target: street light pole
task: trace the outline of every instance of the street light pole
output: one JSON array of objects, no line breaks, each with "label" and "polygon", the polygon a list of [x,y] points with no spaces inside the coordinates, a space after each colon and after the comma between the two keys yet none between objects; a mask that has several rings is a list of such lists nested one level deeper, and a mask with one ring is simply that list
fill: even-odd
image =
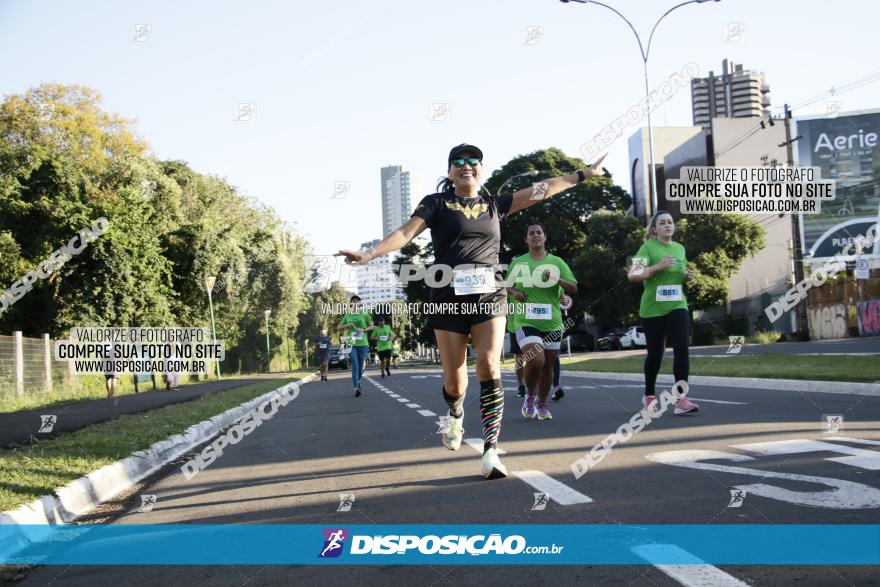
[{"label": "street light pole", "polygon": [[267,373],[271,373],[271,357],[269,335],[269,317],[272,310],[265,310],[264,312],[266,323],[266,336],[267,358]]},{"label": "street light pole", "polygon": [[[209,303],[213,341],[216,345],[217,340],[215,324],[212,301],[212,291],[216,280],[216,276],[205,276],[204,280],[204,284],[207,292]],[[218,381],[221,378],[220,373],[219,360],[215,359],[216,373]]]},{"label": "street light pole", "polygon": [[503,189],[510,181],[516,178],[528,176],[536,176],[539,172],[536,170],[532,170],[525,172],[514,175],[508,178],[498,189],[495,196],[500,196]]},{"label": "street light pole", "polygon": [[717,2],[721,0],[689,0],[676,5],[665,12],[655,23],[649,36],[647,46],[644,46],[638,33],[633,25],[623,14],[613,7],[602,2],[594,0],[559,0],[564,3],[573,2],[598,5],[610,10],[623,19],[635,35],[643,62],[646,100],[649,150],[649,197],[646,201],[650,208],[646,212],[649,219],[657,210],[657,194],[654,149],[651,115],[650,92],[648,73],[648,59],[652,40],[657,27],[664,18],[676,9],[689,4],[710,2]]}]

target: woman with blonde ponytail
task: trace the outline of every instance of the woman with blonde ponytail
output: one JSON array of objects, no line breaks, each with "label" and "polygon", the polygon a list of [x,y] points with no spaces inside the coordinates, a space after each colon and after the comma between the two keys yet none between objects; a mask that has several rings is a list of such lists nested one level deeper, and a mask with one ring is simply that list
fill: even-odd
[{"label": "woman with blonde ponytail", "polygon": [[[688,380],[689,354],[688,345],[690,322],[687,302],[683,290],[683,282],[694,280],[694,271],[688,267],[684,246],[672,240],[675,229],[674,220],[669,212],[661,210],[652,217],[646,229],[645,241],[634,257],[628,276],[629,281],[635,283],[642,282],[644,287],[639,313],[643,321],[646,338],[647,356],[644,363],[645,385],[644,408],[656,410],[655,383],[662,362],[667,338],[672,345],[674,354],[673,370],[676,382]],[[684,395],[675,404],[675,414],[679,415],[699,412],[699,407]]]}]

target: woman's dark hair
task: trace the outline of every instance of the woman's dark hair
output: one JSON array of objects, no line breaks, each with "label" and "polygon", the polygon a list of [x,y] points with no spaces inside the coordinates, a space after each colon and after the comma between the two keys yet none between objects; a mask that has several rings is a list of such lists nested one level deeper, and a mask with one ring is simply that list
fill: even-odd
[{"label": "woman's dark hair", "polygon": [[362,301],[362,299],[357,295],[353,295],[350,299],[350,303],[352,303],[355,301],[353,300]]},{"label": "woman's dark hair", "polygon": [[547,234],[547,230],[545,226],[541,222],[537,221],[531,221],[526,224],[524,235],[524,237],[528,237],[528,232],[530,227],[536,225],[541,227],[546,238]]},{"label": "woman's dark hair", "polygon": [[444,177],[439,180],[436,187],[438,192],[442,193],[447,192],[454,192],[454,184],[452,180],[448,177]]}]

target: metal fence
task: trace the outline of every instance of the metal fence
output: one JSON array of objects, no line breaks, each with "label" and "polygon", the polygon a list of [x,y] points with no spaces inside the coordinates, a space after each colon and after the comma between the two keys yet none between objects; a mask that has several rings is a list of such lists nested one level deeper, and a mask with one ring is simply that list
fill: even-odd
[{"label": "metal fence", "polygon": [[[54,346],[55,341],[45,334],[40,338],[23,337],[21,332],[13,332],[12,336],[0,335],[0,411],[25,407],[37,403],[56,400],[104,397],[105,377],[101,374],[76,374],[73,361],[60,361],[55,359]],[[162,373],[155,374],[123,375],[117,384],[117,392],[121,394],[137,391],[147,391],[165,386]],[[174,385],[191,382],[208,377],[215,372],[214,361],[208,361],[209,372],[198,376],[184,373],[174,374],[173,379]]]},{"label": "metal fence", "polygon": [[12,336],[0,336],[0,396],[22,396],[42,392],[51,392],[55,389],[78,389],[79,381],[70,370],[70,363],[54,359],[54,341],[45,333],[42,338],[24,338],[21,332],[14,332]]}]

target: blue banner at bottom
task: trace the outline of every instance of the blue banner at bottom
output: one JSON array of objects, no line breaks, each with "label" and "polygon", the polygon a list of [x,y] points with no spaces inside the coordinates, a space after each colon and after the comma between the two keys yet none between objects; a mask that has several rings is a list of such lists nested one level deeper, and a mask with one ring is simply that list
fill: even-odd
[{"label": "blue banner at bottom", "polygon": [[880,525],[410,525],[205,525],[201,524],[143,525],[40,526],[0,525],[0,564],[89,565],[170,565],[281,564],[288,565],[489,564],[563,564],[567,565],[680,564],[795,565],[880,565]]}]

